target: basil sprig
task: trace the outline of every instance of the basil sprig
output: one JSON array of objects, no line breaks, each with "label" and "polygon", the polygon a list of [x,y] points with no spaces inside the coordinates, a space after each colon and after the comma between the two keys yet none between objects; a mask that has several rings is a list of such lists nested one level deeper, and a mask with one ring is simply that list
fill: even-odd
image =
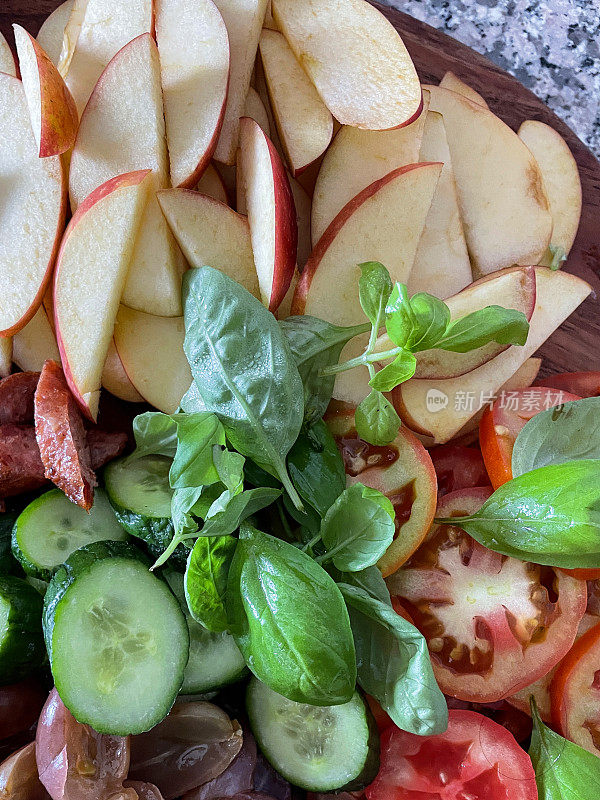
[{"label": "basil sprig", "polygon": [[238,541],[231,536],[207,537],[198,538],[188,558],[184,581],[185,596],[189,610],[193,618],[211,632],[220,633],[229,628],[225,605],[225,599],[229,569]]}]

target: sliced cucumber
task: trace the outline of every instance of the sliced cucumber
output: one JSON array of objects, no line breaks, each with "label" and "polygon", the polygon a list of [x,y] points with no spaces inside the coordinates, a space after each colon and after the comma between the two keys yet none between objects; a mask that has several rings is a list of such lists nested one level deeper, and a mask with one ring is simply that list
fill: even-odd
[{"label": "sliced cucumber", "polygon": [[12,531],[18,515],[16,511],[7,511],[0,514],[0,575],[23,575],[21,568],[13,556],[11,548]]},{"label": "sliced cucumber", "polygon": [[96,541],[109,540],[127,540],[127,536],[117,519],[105,492],[100,489],[96,489],[93,507],[89,513],[73,503],[57,488],[43,494],[27,506],[19,516],[13,529],[12,542],[13,554],[28,575],[48,582],[56,570],[74,550]]},{"label": "sliced cucumber", "polygon": [[43,622],[45,639],[56,687],[64,703],[77,719],[102,733],[121,735],[140,733],[153,727],[168,713],[180,689],[189,652],[189,636],[186,622],[178,602],[166,583],[149,571],[147,560],[138,549],[125,542],[96,542],[74,552],[52,578],[45,597]]},{"label": "sliced cucumber", "polygon": [[379,767],[379,736],[371,713],[358,691],[348,703],[335,706],[321,707],[294,702],[281,696],[253,676],[247,691],[247,710],[252,731],[265,757],[281,775],[296,786],[312,792],[329,792],[342,789],[352,791],[363,788],[375,778]]},{"label": "sliced cucumber", "polygon": [[39,670],[45,660],[45,650],[42,632],[41,620],[43,600],[39,593],[23,579],[11,576],[1,576],[0,581],[0,683],[5,684],[20,680]]}]

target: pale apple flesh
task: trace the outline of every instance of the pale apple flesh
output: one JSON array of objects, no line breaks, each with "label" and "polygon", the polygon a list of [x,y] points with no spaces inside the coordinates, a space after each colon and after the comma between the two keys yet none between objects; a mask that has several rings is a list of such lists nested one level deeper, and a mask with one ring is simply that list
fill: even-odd
[{"label": "pale apple flesh", "polygon": [[297,265],[301,271],[308,260],[312,249],[311,242],[311,216],[312,202],[310,197],[306,191],[298,181],[292,177],[288,176],[295,206],[298,232]]},{"label": "pale apple flesh", "polygon": [[253,119],[261,126],[267,136],[271,137],[271,129],[269,115],[263,101],[257,91],[250,85],[248,92],[244,108],[244,115]]},{"label": "pale apple flesh", "polygon": [[0,378],[8,376],[11,372],[13,356],[13,341],[12,337],[0,337]]},{"label": "pale apple flesh", "polygon": [[40,372],[45,362],[51,360],[60,364],[60,356],[53,328],[46,310],[42,304],[28,324],[13,337],[13,360],[22,371]]},{"label": "pale apple flesh", "polygon": [[144,399],[135,388],[129,379],[115,346],[114,340],[111,340],[104,365],[101,379],[102,387],[116,397],[126,402],[139,403],[144,402]]},{"label": "pale apple flesh", "polygon": [[7,74],[15,78],[17,73],[15,59],[9,44],[3,34],[0,31],[0,72]]},{"label": "pale apple flesh", "polygon": [[65,29],[72,12],[74,4],[74,0],[66,0],[62,4],[57,7],[44,21],[37,35],[37,40],[55,66],[58,66],[63,45],[63,41]]},{"label": "pale apple flesh", "polygon": [[213,164],[209,164],[198,182],[196,188],[198,192],[213,198],[223,203],[227,204],[228,200],[227,190],[221,175]]},{"label": "pale apple flesh", "polygon": [[474,89],[459,78],[451,71],[447,71],[440,82],[440,87],[453,91],[482,106],[488,109],[488,105],[484,98]]}]

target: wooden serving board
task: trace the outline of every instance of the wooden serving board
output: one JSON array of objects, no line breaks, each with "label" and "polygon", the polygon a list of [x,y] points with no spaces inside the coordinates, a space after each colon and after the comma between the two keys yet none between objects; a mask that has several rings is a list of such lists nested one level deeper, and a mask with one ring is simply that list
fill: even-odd
[{"label": "wooden serving board", "polygon": [[[483,95],[494,112],[516,130],[524,119],[540,120],[552,126],[566,139],[579,165],[583,188],[583,209],[579,233],[566,265],[566,270],[582,277],[592,285],[597,297],[592,295],[544,345],[540,352],[544,359],[543,374],[565,371],[600,369],[600,163],[568,126],[564,123],[541,101],[513,77],[473,50],[428,25],[398,11],[373,2],[400,32],[424,83],[437,83],[447,70],[451,70]],[[12,43],[11,23],[18,22],[35,35],[45,17],[60,4],[60,0],[0,0],[0,29]]]}]

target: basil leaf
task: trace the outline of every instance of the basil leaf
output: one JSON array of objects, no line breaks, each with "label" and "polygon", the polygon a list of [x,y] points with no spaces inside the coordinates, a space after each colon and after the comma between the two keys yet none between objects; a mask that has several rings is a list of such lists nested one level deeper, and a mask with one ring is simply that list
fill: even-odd
[{"label": "basil leaf", "polygon": [[528,421],[518,435],[512,452],[512,472],[515,477],[543,466],[562,463],[573,460],[600,458],[600,397],[590,397],[543,411],[537,414]]},{"label": "basil leaf", "polygon": [[228,624],[225,606],[225,598],[229,569],[238,541],[231,536],[219,536],[217,537],[199,537],[189,555],[184,579],[185,597],[192,617],[210,631],[217,633],[228,629]]},{"label": "basil leaf", "polygon": [[301,377],[304,391],[305,417],[307,424],[311,424],[321,419],[331,399],[336,375],[322,376],[320,370],[337,364],[344,347],[352,338],[371,329],[369,323],[351,327],[339,327],[312,316],[293,316],[279,322],[288,343]]},{"label": "basil leaf", "polygon": [[311,534],[306,541],[319,534],[321,523],[321,515],[311,505],[305,504],[303,511],[299,511],[294,506],[287,495],[284,495],[282,499],[284,509],[300,526]]},{"label": "basil leaf", "polygon": [[582,460],[542,467],[519,476],[499,487],[475,514],[468,517],[445,520],[459,526],[483,545],[497,552],[539,564],[567,568],[600,568],[600,460]]},{"label": "basil leaf", "polygon": [[347,702],[354,694],[356,678],[356,659],[353,638],[345,603],[333,579],[311,558],[292,545],[244,525],[230,570],[226,598],[227,613],[233,635],[250,668],[257,677],[275,691],[292,700],[315,705],[332,705]]},{"label": "basil leaf", "polygon": [[340,589],[348,607],[357,653],[358,681],[364,690],[377,699],[396,725],[402,729],[418,735],[431,735],[441,733],[447,728],[448,712],[445,699],[435,680],[425,639],[415,627],[399,615],[386,603],[374,598],[365,590],[342,582]]},{"label": "basil leaf", "polygon": [[363,486],[362,496],[377,503],[390,517],[394,522],[395,518],[395,509],[390,499],[378,490],[367,486]]},{"label": "basil leaf", "polygon": [[393,388],[411,378],[414,374],[416,370],[416,359],[412,352],[404,349],[392,362],[384,367],[369,381],[369,385],[374,389],[383,392],[391,391]]},{"label": "basil leaf", "polygon": [[567,259],[567,255],[563,247],[557,245],[549,244],[549,250],[552,257],[551,261],[549,265],[550,269],[554,271],[558,270]]},{"label": "basil leaf", "polygon": [[293,482],[301,497],[322,516],[345,489],[346,479],[344,464],[333,436],[324,422],[320,419],[315,425],[301,433],[288,456],[288,469]]},{"label": "basil leaf", "polygon": [[285,338],[273,315],[243,287],[221,272],[210,267],[188,271],[183,278],[183,297],[185,328],[184,349],[196,384],[208,408],[218,415],[234,449],[278,476],[296,503],[301,503],[287,473],[285,458],[299,433],[303,418],[302,383]]},{"label": "basil leaf", "polygon": [[215,445],[225,445],[225,435],[223,427],[215,414],[208,412],[201,412],[192,414],[179,414],[175,416],[177,428],[177,449],[174,460],[171,466],[169,476],[171,488],[195,487],[212,484],[219,480],[219,476],[213,462],[213,449]]},{"label": "basil leaf", "polygon": [[415,316],[412,310],[408,294],[407,287],[403,284],[395,283],[386,305],[386,317],[385,321],[387,334],[389,338],[396,346],[405,347],[414,330],[417,323]]},{"label": "basil leaf", "polygon": [[[332,560],[336,568],[344,572],[352,572],[362,570],[377,563],[393,541],[395,529],[393,507],[391,516],[388,507],[374,498],[376,490],[369,489],[359,482],[344,490],[326,513],[321,526],[321,536],[327,552],[323,559]],[[383,498],[391,505],[389,500],[377,492]]]},{"label": "basil leaf", "polygon": [[194,413],[208,410],[195,382],[193,380],[191,385],[180,401],[180,411],[187,413]]},{"label": "basil leaf", "polygon": [[393,287],[389,272],[380,262],[366,262],[359,265],[361,272],[359,280],[359,298],[362,309],[370,321],[372,326],[377,329],[382,325],[385,313],[387,302]]},{"label": "basil leaf", "polygon": [[241,454],[233,452],[221,447],[213,447],[213,462],[219,479],[232,494],[241,491],[243,487],[245,459]]},{"label": "basil leaf", "polygon": [[226,491],[212,504],[207,514],[203,525],[199,532],[199,536],[226,536],[237,530],[246,519],[259,511],[275,502],[281,495],[281,490],[265,487],[245,490],[232,496]]},{"label": "basil leaf", "polygon": [[348,573],[344,573],[334,568],[328,568],[333,578],[338,584],[343,583],[354,587],[363,591],[370,597],[392,608],[390,594],[387,585],[378,567],[373,566],[356,572]]},{"label": "basil leaf", "polygon": [[426,293],[418,293],[409,299],[406,287],[402,284],[397,283],[389,299],[386,311],[386,329],[389,337],[397,346],[401,346],[414,352],[431,348],[444,334],[450,321],[450,312],[445,303],[437,298]]},{"label": "basil leaf", "polygon": [[136,443],[136,449],[130,457],[135,459],[150,455],[161,455],[174,458],[177,447],[177,424],[172,416],[159,412],[146,412],[135,417],[133,421],[133,430]]},{"label": "basil leaf", "polygon": [[372,444],[383,446],[388,444],[397,436],[401,421],[393,406],[381,392],[374,390],[358,405],[355,414],[355,425],[359,437]]},{"label": "basil leaf", "polygon": [[444,336],[435,344],[435,348],[453,352],[465,353],[481,347],[491,342],[502,344],[522,345],[526,343],[529,330],[529,323],[523,312],[494,305],[473,312],[450,324]]},{"label": "basil leaf", "polygon": [[531,708],[533,727],[529,752],[535,771],[539,800],[587,800],[600,796],[600,759],[586,750],[567,740],[546,726],[540,718],[535,699],[531,697]]}]

